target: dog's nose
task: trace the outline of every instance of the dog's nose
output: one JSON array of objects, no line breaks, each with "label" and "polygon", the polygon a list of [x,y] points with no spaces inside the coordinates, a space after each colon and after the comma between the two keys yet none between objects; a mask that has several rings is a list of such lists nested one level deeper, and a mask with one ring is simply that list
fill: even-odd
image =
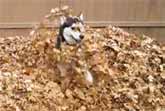
[{"label": "dog's nose", "polygon": [[80,38],[83,39],[84,37],[84,35],[80,35]]}]

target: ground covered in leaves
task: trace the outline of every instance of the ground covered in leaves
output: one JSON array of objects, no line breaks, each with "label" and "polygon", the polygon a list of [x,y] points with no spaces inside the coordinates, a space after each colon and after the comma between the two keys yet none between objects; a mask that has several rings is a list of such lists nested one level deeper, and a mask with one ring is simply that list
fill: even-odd
[{"label": "ground covered in leaves", "polygon": [[51,31],[46,29],[41,29],[38,33],[33,36],[25,37],[16,37],[0,38],[0,111],[165,111],[165,46],[161,45],[154,40],[146,36],[137,36],[125,32],[121,29],[110,26],[110,27],[103,29],[98,29],[86,28],[87,30],[84,40],[79,44],[75,46],[69,46],[64,43],[61,51],[54,48],[55,44],[55,36],[58,34],[56,30]]}]

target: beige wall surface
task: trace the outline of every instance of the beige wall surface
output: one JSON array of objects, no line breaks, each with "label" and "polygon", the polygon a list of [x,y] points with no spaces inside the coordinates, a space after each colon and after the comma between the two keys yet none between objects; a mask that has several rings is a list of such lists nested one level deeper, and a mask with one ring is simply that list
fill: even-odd
[{"label": "beige wall surface", "polygon": [[[101,26],[106,26],[110,24],[118,26],[126,27],[127,30],[131,32],[137,33],[144,34],[158,38],[160,40],[165,40],[165,0],[0,0],[0,36],[3,36],[20,35],[18,34],[27,35],[29,30],[25,28],[31,28],[35,23],[39,23],[43,18],[45,14],[49,12],[51,8],[58,7],[65,5],[68,5],[73,8],[75,13],[77,14],[81,11],[84,13],[85,17],[85,21],[92,26],[100,27]],[[17,29],[17,28],[22,28],[18,30]],[[6,31],[7,28],[11,28],[7,30]]]},{"label": "beige wall surface", "polygon": [[165,0],[0,0],[0,27],[5,27],[9,26],[18,27],[31,27],[32,24],[40,21],[45,14],[49,12],[50,9],[58,6],[67,5],[73,7],[75,13],[77,13],[81,11],[83,11],[85,16],[85,20],[92,25],[100,26],[103,25],[112,24],[122,26],[159,26],[164,27],[165,25]]}]

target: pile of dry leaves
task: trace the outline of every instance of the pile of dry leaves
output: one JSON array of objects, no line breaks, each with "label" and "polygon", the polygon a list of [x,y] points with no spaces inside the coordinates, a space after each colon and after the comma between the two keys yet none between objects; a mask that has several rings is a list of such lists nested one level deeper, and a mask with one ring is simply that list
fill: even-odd
[{"label": "pile of dry leaves", "polygon": [[[14,37],[0,38],[0,111],[164,111],[165,109],[165,46],[161,45],[149,37],[145,36],[137,36],[128,33],[119,28],[109,26],[108,28],[102,29],[98,29],[86,28],[86,34],[84,40],[76,46],[69,46],[62,43],[62,50],[60,51],[54,48],[55,44],[55,40],[58,30],[40,29],[32,36],[26,37]],[[54,13],[60,9],[53,9],[52,12]]]}]

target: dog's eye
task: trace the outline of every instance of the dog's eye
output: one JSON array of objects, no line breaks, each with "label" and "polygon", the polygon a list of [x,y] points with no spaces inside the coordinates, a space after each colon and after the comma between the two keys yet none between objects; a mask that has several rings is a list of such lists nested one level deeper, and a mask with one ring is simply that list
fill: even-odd
[{"label": "dog's eye", "polygon": [[79,31],[80,33],[80,28],[78,27],[71,27],[71,29],[75,31]]},{"label": "dog's eye", "polygon": [[80,28],[76,29],[80,32],[81,32]]},{"label": "dog's eye", "polygon": [[76,28],[75,27],[71,27],[72,30],[76,30]]}]

